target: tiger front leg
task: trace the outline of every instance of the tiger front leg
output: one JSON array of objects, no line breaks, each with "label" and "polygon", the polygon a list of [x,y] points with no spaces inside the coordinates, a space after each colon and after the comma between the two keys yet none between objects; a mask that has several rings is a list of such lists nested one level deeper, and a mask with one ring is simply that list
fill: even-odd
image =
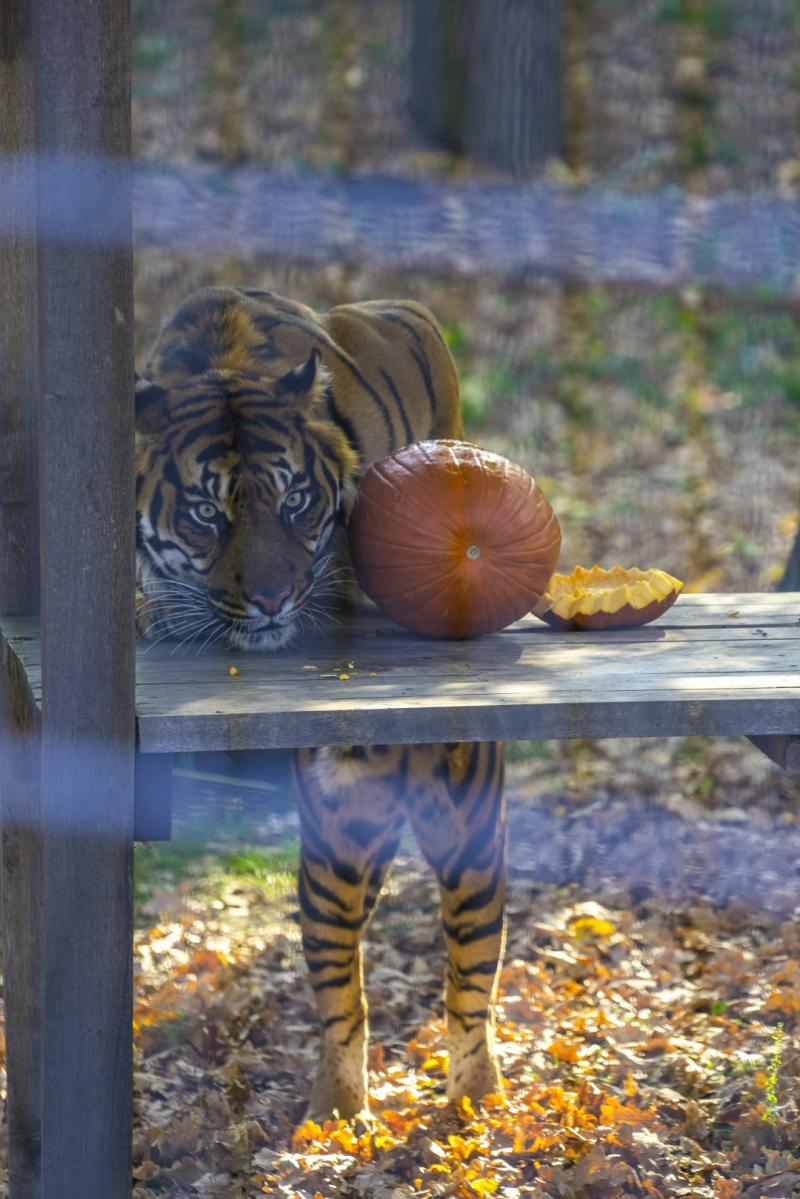
[{"label": "tiger front leg", "polygon": [[295,756],[294,783],[301,817],[301,847],[299,889],[301,927],[304,951],[319,1014],[321,1042],[317,1070],[306,1117],[318,1122],[333,1116],[348,1119],[368,1111],[366,1059],[369,1015],[364,994],[361,938],[398,843],[404,816],[384,753],[355,747],[349,750],[302,750]]},{"label": "tiger front leg", "polygon": [[466,1096],[476,1099],[501,1088],[502,1080],[493,1047],[493,1008],[505,937],[506,868],[505,863],[505,820],[503,802],[503,745],[499,743],[461,743],[438,747],[442,755],[429,785],[416,788],[408,806],[419,844],[438,876],[448,959],[445,999],[449,1055],[447,1095],[452,1102]]}]

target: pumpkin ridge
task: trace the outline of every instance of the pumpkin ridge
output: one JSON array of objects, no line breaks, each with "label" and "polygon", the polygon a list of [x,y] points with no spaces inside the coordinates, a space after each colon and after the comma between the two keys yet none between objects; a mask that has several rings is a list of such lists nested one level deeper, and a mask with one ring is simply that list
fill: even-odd
[{"label": "pumpkin ridge", "polygon": [[[509,618],[512,620],[518,619],[529,610],[529,598],[522,599],[518,602],[514,603],[514,588],[510,594],[505,585],[511,582],[505,576],[492,578],[493,590],[499,597],[499,602],[495,597],[495,606],[502,606],[507,613],[518,613],[520,614]],[[486,594],[487,590],[485,586],[480,589]]]},{"label": "pumpkin ridge", "polygon": [[560,547],[560,534],[556,531],[553,537],[546,539],[533,533],[527,533],[524,538],[519,538],[512,542],[505,542],[500,546],[496,546],[496,552],[507,557],[509,562],[516,561],[533,561],[531,555],[536,553],[547,559],[554,546]]},{"label": "pumpkin ridge", "polygon": [[[413,581],[406,589],[387,591],[382,591],[383,598],[387,598],[390,593],[392,598],[404,598],[409,595],[419,595],[433,589],[437,594],[445,582],[451,582],[453,577],[457,576],[459,569],[458,564],[444,570],[435,578],[424,584]],[[407,569],[404,574],[408,574]]]},{"label": "pumpkin ridge", "polygon": [[[489,568],[490,572],[498,578],[512,584],[515,582],[514,578],[505,571],[500,568],[495,561],[492,561]],[[539,595],[544,594],[543,590]]]},{"label": "pumpkin ridge", "polygon": [[[504,525],[514,523],[531,501],[531,497],[535,495],[536,487],[535,480],[528,476],[529,483],[524,496],[512,512],[502,512]],[[510,472],[506,470],[503,477],[503,485],[496,488],[493,515],[497,518],[507,497],[507,485]],[[513,472],[520,477],[523,472]]]},{"label": "pumpkin ridge", "polygon": [[[389,540],[381,534],[377,534],[369,537],[369,541],[378,543],[381,545],[408,552],[408,544]],[[440,539],[431,537],[432,545],[415,547],[414,553],[427,554],[435,556],[439,555],[441,551],[436,547]]]},{"label": "pumpkin ridge", "polygon": [[[385,516],[392,518],[396,517],[396,508],[389,508],[382,502],[373,495],[370,495],[368,501],[369,505],[380,512]],[[412,508],[422,517],[426,517],[430,514],[415,500],[404,496],[402,501],[407,507]],[[391,479],[384,476],[378,473],[377,477],[381,479],[387,486],[391,488],[395,496],[400,496],[400,491]]]},{"label": "pumpkin ridge", "polygon": [[[430,517],[430,508],[414,496],[402,493],[402,504],[406,507],[415,511],[421,519],[423,523],[427,523]],[[392,489],[397,496],[401,497],[401,490],[392,478],[382,473],[379,468],[376,468],[376,476]],[[371,495],[368,502],[385,515],[391,518],[395,517],[397,511],[388,508]],[[406,473],[414,482],[418,482],[418,475],[398,458],[393,461],[392,466],[400,469]],[[440,493],[446,489],[436,486],[435,491]],[[445,500],[452,498],[446,495],[440,497]],[[450,531],[457,532],[451,525]]]}]

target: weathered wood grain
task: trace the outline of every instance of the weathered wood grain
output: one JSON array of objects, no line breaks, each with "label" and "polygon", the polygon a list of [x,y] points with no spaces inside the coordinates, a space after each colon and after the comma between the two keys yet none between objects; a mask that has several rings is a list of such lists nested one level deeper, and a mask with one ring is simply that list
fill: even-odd
[{"label": "weathered wood grain", "polygon": [[[32,153],[35,135],[34,106],[33,3],[29,0],[7,0],[0,11],[0,156],[10,164],[0,203],[13,218],[0,231],[0,574],[0,613],[38,613],[39,564],[38,551],[38,501],[35,434],[37,363],[36,316],[36,259],[33,241],[14,229],[14,217],[29,213],[35,208],[35,184]],[[39,812],[39,711],[21,664],[0,639],[0,819],[2,823],[2,921],[10,1190],[11,1199],[41,1199],[41,941],[42,845],[37,823]]]},{"label": "weathered wood grain", "polygon": [[[133,609],[134,582],[132,265],[130,184],[130,36],[128,0],[85,0],[79,5],[37,0],[34,28],[37,149],[37,233],[40,348],[38,409],[42,562],[42,755],[41,810],[43,843],[42,898],[44,981],[42,1053],[42,1196],[129,1199],[131,1185],[132,850],[134,774],[134,706]],[[43,175],[55,164],[69,164],[58,188],[44,186]],[[81,226],[92,228],[97,237],[67,236]],[[118,170],[97,170],[102,162],[117,164]]]},{"label": "weathered wood grain", "polygon": [[35,209],[34,146],[34,73],[32,40],[33,0],[5,0],[0,13],[0,156],[8,165],[1,204],[12,220],[0,223],[0,450],[0,612],[33,614],[38,611],[39,566],[38,549],[38,502],[35,430],[37,365],[36,308],[36,259],[33,241],[22,233],[23,224],[13,218],[31,213]]},{"label": "weathered wood grain", "polygon": [[[204,749],[229,750],[397,741],[564,738],[568,737],[787,734],[800,732],[800,595],[685,596],[659,621],[647,627],[581,633],[557,632],[531,617],[492,637],[465,642],[436,641],[412,636],[369,609],[327,638],[308,643],[302,650],[270,655],[236,655],[217,650],[204,653],[141,642],[137,657],[137,713],[140,750],[145,754]],[[41,690],[35,624],[6,621],[35,693]],[[239,672],[234,678],[227,671],[233,661]]]},{"label": "weathered wood grain", "polygon": [[41,1040],[43,987],[41,950],[42,846],[40,823],[40,714],[21,665],[0,637],[0,798],[2,802],[2,918],[5,1021],[7,1056],[10,1193],[13,1199],[41,1199],[41,1101],[42,1073]]}]

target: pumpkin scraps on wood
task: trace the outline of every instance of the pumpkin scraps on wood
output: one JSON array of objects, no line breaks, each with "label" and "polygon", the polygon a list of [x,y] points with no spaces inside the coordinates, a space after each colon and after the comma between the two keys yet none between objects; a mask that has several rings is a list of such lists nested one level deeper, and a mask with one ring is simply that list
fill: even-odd
[{"label": "pumpkin scraps on wood", "polygon": [[394,621],[415,632],[437,637],[466,638],[499,630],[528,613],[542,598],[560,553],[561,536],[558,519],[538,484],[523,468],[500,456],[466,442],[443,440],[410,444],[373,465],[364,476],[348,527],[353,565],[362,588]]},{"label": "pumpkin scraps on wood", "polygon": [[623,568],[620,564],[608,569],[595,564],[590,570],[578,565],[570,575],[554,574],[549,582],[546,594],[533,610],[535,615],[557,628],[580,629],[597,629],[641,625],[655,620],[671,607],[681,592],[684,583],[662,570],[654,569],[643,571],[637,568]]}]

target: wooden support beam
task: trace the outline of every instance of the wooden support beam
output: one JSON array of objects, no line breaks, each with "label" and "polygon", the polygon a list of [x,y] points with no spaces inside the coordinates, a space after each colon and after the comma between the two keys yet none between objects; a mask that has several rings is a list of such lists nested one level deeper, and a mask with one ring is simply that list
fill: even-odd
[{"label": "wooden support beam", "polygon": [[800,736],[782,735],[752,735],[748,739],[772,761],[787,771],[800,771]]},{"label": "wooden support beam", "polygon": [[170,841],[172,833],[172,755],[147,755],[137,754],[135,764],[134,841]]},{"label": "wooden support beam", "polygon": [[[3,204],[7,223],[0,232],[0,547],[0,612],[38,616],[39,592],[38,501],[35,430],[38,363],[36,328],[36,259],[33,239],[22,232],[35,207],[33,0],[7,0],[0,8],[0,147],[5,169]],[[41,879],[42,853],[39,778],[39,712],[28,683],[4,644],[0,644],[0,812],[2,819],[2,921],[9,1136],[9,1167],[12,1199],[41,1199],[40,1176],[41,1146]]]},{"label": "wooden support beam", "polygon": [[130,173],[130,30],[128,0],[36,0],[34,25],[39,356],[39,442],[42,618],[41,827],[42,1010],[41,1191],[43,1198],[128,1199],[131,1186],[132,1067],[132,856],[134,796],[134,640],[133,353]]}]

